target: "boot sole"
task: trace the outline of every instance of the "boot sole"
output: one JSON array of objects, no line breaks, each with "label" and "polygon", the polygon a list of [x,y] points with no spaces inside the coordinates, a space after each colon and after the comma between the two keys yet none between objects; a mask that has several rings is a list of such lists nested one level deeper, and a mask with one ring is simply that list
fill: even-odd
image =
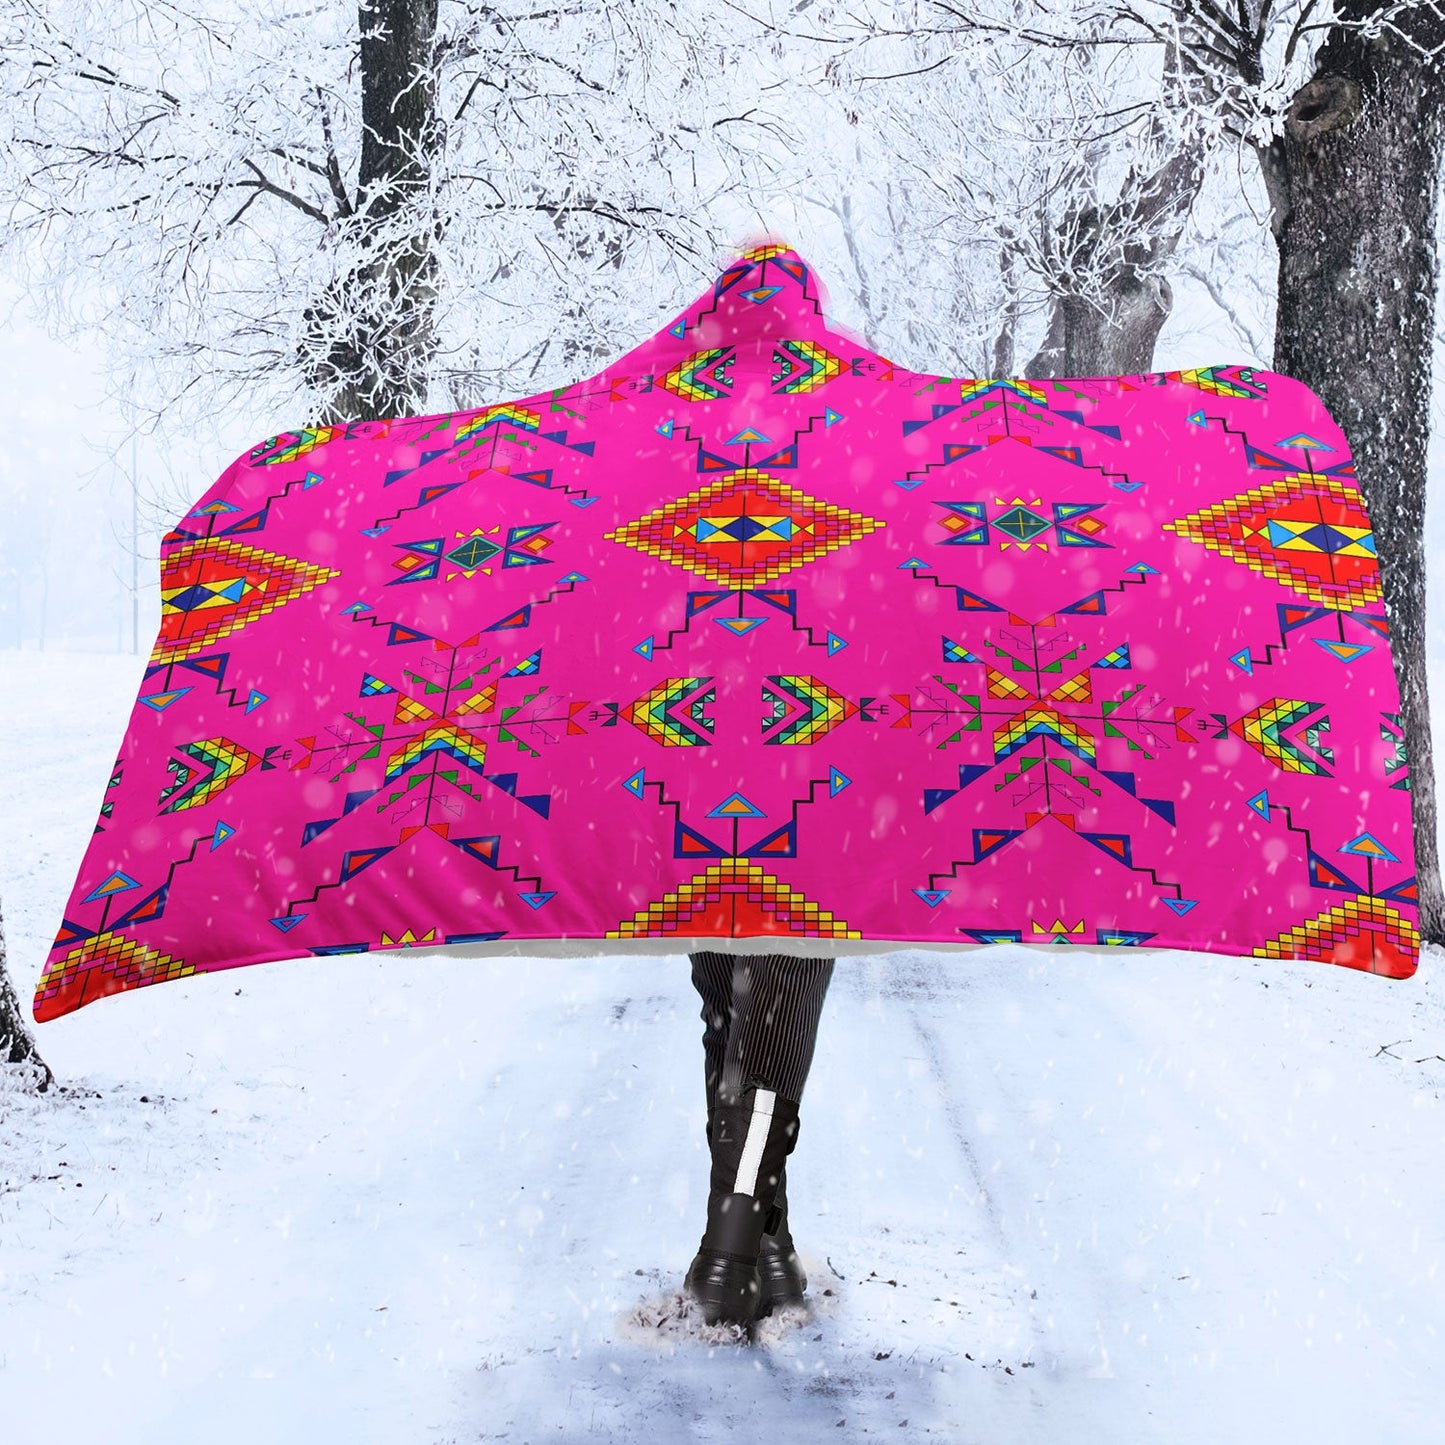
[{"label": "boot sole", "polygon": [[[776,1307],[806,1305],[804,1296],[807,1286],[807,1279],[793,1245],[785,1249],[766,1235],[759,1259],[762,1294]],[[796,1262],[790,1266],[787,1262],[790,1257]]]},{"label": "boot sole", "polygon": [[746,1325],[772,1311],[772,1300],[764,1298],[757,1270],[745,1271],[733,1261],[719,1258],[700,1251],[684,1280],[684,1293],[698,1304],[707,1325],[723,1323]]}]

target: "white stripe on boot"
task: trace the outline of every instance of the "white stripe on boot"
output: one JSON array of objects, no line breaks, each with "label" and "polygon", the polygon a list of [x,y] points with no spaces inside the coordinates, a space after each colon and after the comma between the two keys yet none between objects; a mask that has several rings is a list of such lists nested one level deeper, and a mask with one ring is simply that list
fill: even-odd
[{"label": "white stripe on boot", "polygon": [[757,1195],[757,1177],[772,1121],[775,1092],[759,1088],[754,1090],[754,1106],[732,1193]]}]

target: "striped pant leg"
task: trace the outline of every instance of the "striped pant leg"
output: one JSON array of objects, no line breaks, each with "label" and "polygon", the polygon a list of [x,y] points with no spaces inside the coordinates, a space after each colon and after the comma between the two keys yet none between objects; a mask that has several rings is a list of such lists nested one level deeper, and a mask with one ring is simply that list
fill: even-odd
[{"label": "striped pant leg", "polygon": [[723,1073],[728,1035],[732,1017],[734,959],[732,955],[713,952],[691,953],[692,981],[702,1001],[701,1017],[705,1026],[703,1036],[705,1075],[705,1093],[710,1105],[714,1099]]},{"label": "striped pant leg", "polygon": [[[736,1098],[750,1082],[794,1101],[800,1101],[811,1066],[822,1009],[836,961],[830,958],[806,958],[782,954],[732,955],[710,953],[692,955],[694,982],[704,1000],[703,1017],[709,1026],[703,1037],[709,1089],[719,1088],[725,1098]],[[721,1017],[727,1022],[719,1027],[714,1021]]]}]

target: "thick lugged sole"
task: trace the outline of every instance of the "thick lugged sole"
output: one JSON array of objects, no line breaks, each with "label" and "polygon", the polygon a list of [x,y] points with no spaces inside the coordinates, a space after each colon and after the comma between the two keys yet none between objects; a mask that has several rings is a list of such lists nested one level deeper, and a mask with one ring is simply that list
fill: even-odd
[{"label": "thick lugged sole", "polygon": [[783,1249],[765,1236],[759,1256],[758,1267],[762,1294],[769,1307],[804,1304],[807,1279],[795,1249]]},{"label": "thick lugged sole", "polygon": [[706,1324],[725,1323],[746,1324],[772,1311],[771,1301],[764,1301],[759,1269],[710,1251],[700,1250],[688,1271],[684,1285],[685,1292],[699,1304]]}]

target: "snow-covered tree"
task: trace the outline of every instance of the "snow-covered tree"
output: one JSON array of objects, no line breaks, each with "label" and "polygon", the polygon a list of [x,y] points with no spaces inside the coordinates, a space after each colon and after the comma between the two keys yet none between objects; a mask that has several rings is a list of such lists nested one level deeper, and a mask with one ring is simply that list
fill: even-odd
[{"label": "snow-covered tree", "polygon": [[1156,338],[1172,306],[1168,272],[1220,139],[1218,107],[1210,104],[1181,33],[1155,46],[1147,35],[1115,36],[1107,6],[1016,6],[1004,0],[901,0],[847,12],[826,36],[802,37],[833,46],[825,74],[851,95],[850,121],[862,116],[882,162],[856,171],[858,182],[901,197],[901,248],[916,253],[904,267],[914,277],[919,231],[945,243],[945,254],[968,263],[954,269],[954,303],[930,310],[938,327],[971,337],[981,324],[992,327],[991,345],[970,348],[974,373],[1090,374],[1149,369]]},{"label": "snow-covered tree", "polygon": [[[852,44],[905,36],[916,45],[945,45],[943,58],[965,57],[972,77],[993,69],[995,130],[1013,113],[1020,133],[1038,137],[1042,186],[986,186],[987,213],[968,217],[971,228],[993,229],[1010,286],[1023,298],[1020,276],[1043,282],[1051,309],[1047,336],[1025,371],[1031,375],[1145,370],[1170,300],[1167,270],[1202,179],[1206,148],[1230,145],[1266,189],[1266,224],[1277,250],[1273,365],[1314,387],[1348,436],[1377,537],[1409,757],[1422,933],[1445,942],[1445,901],[1439,877],[1425,654],[1423,526],[1435,313],[1439,178],[1445,153],[1445,2],[1435,0],[1039,0],[1026,10],[994,0],[911,0],[899,8],[904,26],[879,25]],[[1161,82],[1151,100],[1122,89],[1112,107],[1094,98],[1076,112],[1082,125],[1060,128],[1046,100],[1082,55],[1146,53],[1162,56]],[[949,165],[931,136],[918,127],[909,136],[918,166]],[[999,359],[1011,358],[1021,302],[1005,307]],[[1125,181],[1111,194],[1095,179],[1126,156]],[[1203,276],[1216,299],[1227,278]],[[959,211],[968,213],[974,197],[962,186]],[[994,49],[990,61],[978,57],[984,37]]]},{"label": "snow-covered tree", "polygon": [[1146,24],[1158,36],[1168,23],[1190,28],[1192,64],[1226,120],[1227,133],[1256,158],[1269,198],[1268,224],[1278,251],[1277,310],[1273,365],[1316,389],[1349,438],[1361,489],[1373,522],[1388,613],[1410,771],[1421,924],[1423,936],[1445,943],[1445,902],[1439,871],[1425,645],[1424,511],[1437,288],[1436,237],[1442,164],[1445,160],[1445,4],[1440,0],[1241,0],[1178,0],[1150,5],[1138,1],[1120,6],[1122,21]]},{"label": "snow-covered tree", "polygon": [[0,912],[0,1065],[14,1069],[19,1077],[45,1092],[54,1081],[53,1073],[39,1053],[21,1012],[20,1004],[8,972],[3,914]]},{"label": "snow-covered tree", "polygon": [[1424,535],[1432,360],[1438,287],[1435,241],[1445,140],[1445,7],[1436,0],[1406,6],[1339,0],[1308,79],[1292,93],[1279,130],[1259,153],[1272,200],[1271,228],[1279,249],[1279,299],[1274,364],[1304,381],[1319,393],[1348,436],[1377,541],[1409,760],[1422,934],[1445,943],[1445,903],[1439,871],[1426,657],[1426,591]]},{"label": "snow-covered tree", "polygon": [[110,385],[131,419],[184,435],[218,408],[293,410],[295,422],[463,407],[562,378],[605,337],[641,340],[650,329],[629,278],[667,276],[665,291],[687,293],[731,248],[742,196],[766,179],[766,148],[745,144],[769,119],[723,41],[708,40],[702,10],[646,0],[597,5],[575,0],[365,0],[355,9],[307,0],[112,0],[0,0],[0,239],[56,325],[103,329],[111,361]]}]

